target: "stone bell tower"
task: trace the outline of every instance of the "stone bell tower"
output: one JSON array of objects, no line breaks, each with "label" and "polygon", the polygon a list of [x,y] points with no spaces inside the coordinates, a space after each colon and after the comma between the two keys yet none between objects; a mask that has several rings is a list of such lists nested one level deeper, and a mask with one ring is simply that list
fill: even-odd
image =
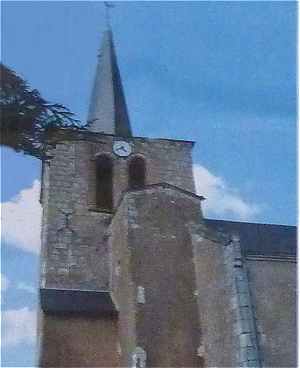
[{"label": "stone bell tower", "polygon": [[194,194],[191,151],[194,142],[162,139],[151,139],[132,136],[111,30],[105,31],[103,38],[90,105],[89,116],[90,125],[88,130],[76,131],[61,129],[54,131],[48,141],[48,160],[43,163],[41,203],[43,207],[40,300],[39,335],[39,366],[51,367],[184,366],[199,366],[200,362],[196,352],[201,339],[198,321],[197,298],[190,227],[201,218],[200,198]]}]

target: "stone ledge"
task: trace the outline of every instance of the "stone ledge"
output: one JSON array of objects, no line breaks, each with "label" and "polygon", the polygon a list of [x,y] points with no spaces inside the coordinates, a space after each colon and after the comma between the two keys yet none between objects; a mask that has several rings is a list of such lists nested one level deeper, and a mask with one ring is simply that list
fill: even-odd
[{"label": "stone ledge", "polygon": [[153,189],[170,189],[185,195],[191,198],[193,198],[200,201],[200,202],[206,199],[205,197],[201,196],[189,191],[171,184],[164,182],[160,182],[158,183],[146,185],[142,188],[136,189],[130,189],[126,191],[124,191],[115,209],[115,212],[117,212],[119,206],[120,207],[123,200],[128,194],[146,192]]},{"label": "stone ledge", "polygon": [[109,137],[112,139],[121,139],[130,141],[134,140],[138,140],[142,142],[169,142],[188,144],[194,146],[195,142],[190,140],[177,139],[165,138],[153,138],[134,136],[130,137],[126,137],[120,136],[113,134],[93,132],[87,129],[83,128],[74,130],[69,128],[58,128],[51,128],[48,133],[48,142],[53,145],[62,141],[87,141],[91,142],[102,143],[101,138]]},{"label": "stone ledge", "polygon": [[81,290],[46,288],[40,288],[40,302],[42,310],[46,313],[72,313],[95,314],[118,314],[118,309],[113,297],[112,292],[107,290]]}]

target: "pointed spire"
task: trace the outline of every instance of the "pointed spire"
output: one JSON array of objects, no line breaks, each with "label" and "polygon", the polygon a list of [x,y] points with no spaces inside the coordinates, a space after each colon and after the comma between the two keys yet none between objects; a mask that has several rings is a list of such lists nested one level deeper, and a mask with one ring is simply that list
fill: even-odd
[{"label": "pointed spire", "polygon": [[113,42],[112,32],[108,30],[103,33],[102,45],[100,53],[98,57],[98,62],[90,104],[88,119],[91,123],[89,129],[90,131],[111,134],[124,137],[132,136],[131,128],[128,115],[122,84]]}]

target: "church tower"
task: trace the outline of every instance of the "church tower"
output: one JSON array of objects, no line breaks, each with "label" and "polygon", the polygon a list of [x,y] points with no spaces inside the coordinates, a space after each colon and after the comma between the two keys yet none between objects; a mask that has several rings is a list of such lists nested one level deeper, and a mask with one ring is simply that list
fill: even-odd
[{"label": "church tower", "polygon": [[103,36],[89,110],[89,129],[78,132],[61,129],[54,132],[48,142],[48,159],[43,165],[42,191],[41,198],[43,209],[40,299],[41,309],[39,327],[40,365],[54,367],[108,367],[141,365],[145,359],[153,366],[198,365],[197,349],[200,337],[199,331],[195,280],[192,249],[188,234],[191,217],[201,218],[200,198],[194,194],[191,151],[194,142],[163,139],[150,139],[132,136],[131,128],[113,42],[112,31],[106,31]]},{"label": "church tower", "polygon": [[261,367],[263,361],[266,366],[296,366],[296,314],[295,229],[287,226],[254,224],[203,219],[201,208],[202,197],[195,194],[191,153],[194,142],[182,140],[136,137],[132,133],[111,31],[106,31],[103,37],[89,109],[89,128],[80,130],[60,129],[52,131],[47,142],[47,160],[43,162],[41,201],[43,207],[39,326],[39,366],[44,367],[222,367]]}]

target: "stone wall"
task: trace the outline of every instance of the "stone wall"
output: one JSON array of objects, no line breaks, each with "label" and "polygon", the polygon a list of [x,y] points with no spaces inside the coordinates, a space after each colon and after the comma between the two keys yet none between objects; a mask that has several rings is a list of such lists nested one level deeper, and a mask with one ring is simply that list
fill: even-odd
[{"label": "stone wall", "polygon": [[[169,182],[188,190],[194,190],[192,174],[191,151],[192,144],[188,142],[135,138],[125,139],[132,145],[133,153],[128,159],[120,158],[112,154],[113,136],[85,132],[71,137],[63,130],[58,132],[48,149],[48,161],[43,163],[43,171],[41,201],[43,206],[41,266],[41,308],[39,328],[40,354],[40,365],[61,367],[68,366],[120,366],[119,359],[123,359],[121,365],[131,364],[132,360],[130,353],[136,344],[133,319],[135,310],[132,304],[123,304],[118,325],[116,315],[106,314],[108,310],[118,312],[118,299],[123,300],[136,294],[130,282],[129,265],[123,260],[130,259],[125,253],[130,251],[121,241],[127,233],[126,226],[130,214],[118,211],[111,224],[114,213],[128,187],[128,162],[134,154],[144,157],[146,162],[146,183]],[[114,209],[112,213],[100,212],[95,205],[95,160],[99,153],[111,155],[114,165],[113,191],[114,199]],[[116,290],[117,298],[110,300],[107,295],[112,298],[111,290],[113,278],[112,272],[117,272],[118,265],[112,265],[111,243],[107,242],[110,233],[114,235],[114,243],[119,243],[122,261],[121,270],[128,273]],[[132,338],[128,339],[129,327]],[[103,300],[106,305],[101,306]]]},{"label": "stone wall", "polygon": [[[116,216],[113,220],[111,230],[111,239],[113,263],[113,294],[119,309],[119,327],[122,361],[125,366],[133,366],[137,354],[145,354],[146,360],[145,365],[151,367],[176,367],[180,366],[195,367],[202,366],[203,362],[198,350],[201,336],[200,326],[198,317],[197,294],[192,244],[188,224],[191,221],[197,222],[201,219],[200,198],[168,186],[159,185],[148,187],[144,190],[129,192],[124,198]],[[128,218],[128,223],[124,226],[124,219]]]},{"label": "stone wall", "polygon": [[131,268],[131,244],[128,243],[128,228],[131,215],[127,203],[127,196],[125,196],[122,201],[115,214],[108,230],[108,241],[112,256],[111,260],[112,268],[112,291],[113,297],[118,309],[118,352],[120,356],[121,367],[128,367],[132,366],[132,362],[131,355],[136,346],[136,317],[135,286],[132,279]]},{"label": "stone wall", "polygon": [[41,266],[42,288],[49,288],[95,290],[108,288],[109,280],[109,267],[107,259],[108,253],[103,237],[105,231],[111,219],[111,214],[99,213],[88,210],[88,174],[89,154],[90,148],[87,142],[67,142],[62,144],[58,144],[52,152],[54,156],[44,167],[43,194],[42,198],[43,210],[43,234]]},{"label": "stone wall", "polygon": [[40,342],[39,367],[76,367],[80,368],[105,367],[116,367],[120,365],[118,350],[118,327],[116,318],[109,316],[95,316],[66,314],[62,315],[48,314],[41,313],[39,327],[40,331],[39,338]]},{"label": "stone wall", "polygon": [[[118,157],[112,153],[113,142],[119,139],[117,137],[102,135],[101,142],[91,144],[91,160],[96,159],[98,154],[105,153],[109,155],[113,158],[114,166],[113,170],[114,174],[114,202],[116,207],[124,192],[128,190],[128,165],[132,157],[137,156],[141,157],[145,160],[146,170],[146,185],[164,182],[171,184],[192,192],[195,191],[192,167],[192,159],[191,155],[192,143],[190,142],[158,139],[134,138],[119,138],[130,143],[132,150],[132,154],[126,158]],[[90,171],[91,176],[90,178],[91,188],[90,186],[91,204],[95,201],[95,188],[92,183],[95,183],[95,170],[92,164]]]},{"label": "stone wall", "polygon": [[233,299],[235,295],[234,279],[232,258],[228,257],[226,248],[230,243],[230,239],[220,237],[217,233],[209,231],[202,223],[190,223],[190,229],[193,242],[194,254],[194,262],[196,271],[199,313],[202,332],[201,347],[201,353],[206,367],[239,367],[239,341],[237,332],[235,327],[236,319],[235,305]]},{"label": "stone wall", "polygon": [[96,207],[96,175],[95,160],[99,154],[109,154],[113,159],[113,187],[114,207],[116,208],[124,193],[128,188],[128,177],[127,173],[129,160],[135,155],[144,157],[146,164],[146,184],[166,182],[194,192],[190,142],[137,138],[125,139],[132,145],[133,153],[128,159],[118,157],[112,153],[112,145],[116,137],[93,133],[90,140],[86,135],[76,136],[77,140],[63,140],[64,136],[56,143],[54,148],[48,152],[51,157],[44,167],[42,198],[43,210],[42,263],[41,268],[42,288],[80,289],[93,290],[105,289],[109,288],[109,253],[103,237],[112,217],[111,213],[100,212]]},{"label": "stone wall", "polygon": [[247,267],[249,271],[249,280],[252,298],[255,309],[260,347],[260,354],[264,367],[297,367],[297,313],[296,309],[297,301],[297,267],[296,262],[291,260],[257,259],[249,257],[247,260]]},{"label": "stone wall", "polygon": [[[62,302],[58,294],[69,298],[63,314],[41,312],[39,325],[40,357],[41,366],[135,366],[138,359],[145,359],[148,366],[290,366],[296,366],[296,270],[291,258],[247,256],[247,252],[241,252],[239,240],[234,236],[239,231],[220,231],[207,227],[203,222],[199,197],[194,194],[191,152],[192,142],[138,138],[126,138],[134,152],[127,158],[120,158],[112,153],[113,142],[119,138],[110,135],[82,133],[72,137],[60,132],[48,150],[49,160],[43,164],[42,202],[43,210],[41,266],[41,297],[45,291],[49,294],[42,302],[42,306],[47,312],[47,302],[51,299],[51,307]],[[113,187],[114,209],[110,212],[100,212],[96,205],[96,158],[103,153],[109,155],[113,161]],[[128,165],[133,156],[143,157],[146,164],[146,187],[142,190],[128,190]],[[75,300],[81,312],[91,303],[90,296],[95,306],[104,303],[95,314],[70,313]]]}]

